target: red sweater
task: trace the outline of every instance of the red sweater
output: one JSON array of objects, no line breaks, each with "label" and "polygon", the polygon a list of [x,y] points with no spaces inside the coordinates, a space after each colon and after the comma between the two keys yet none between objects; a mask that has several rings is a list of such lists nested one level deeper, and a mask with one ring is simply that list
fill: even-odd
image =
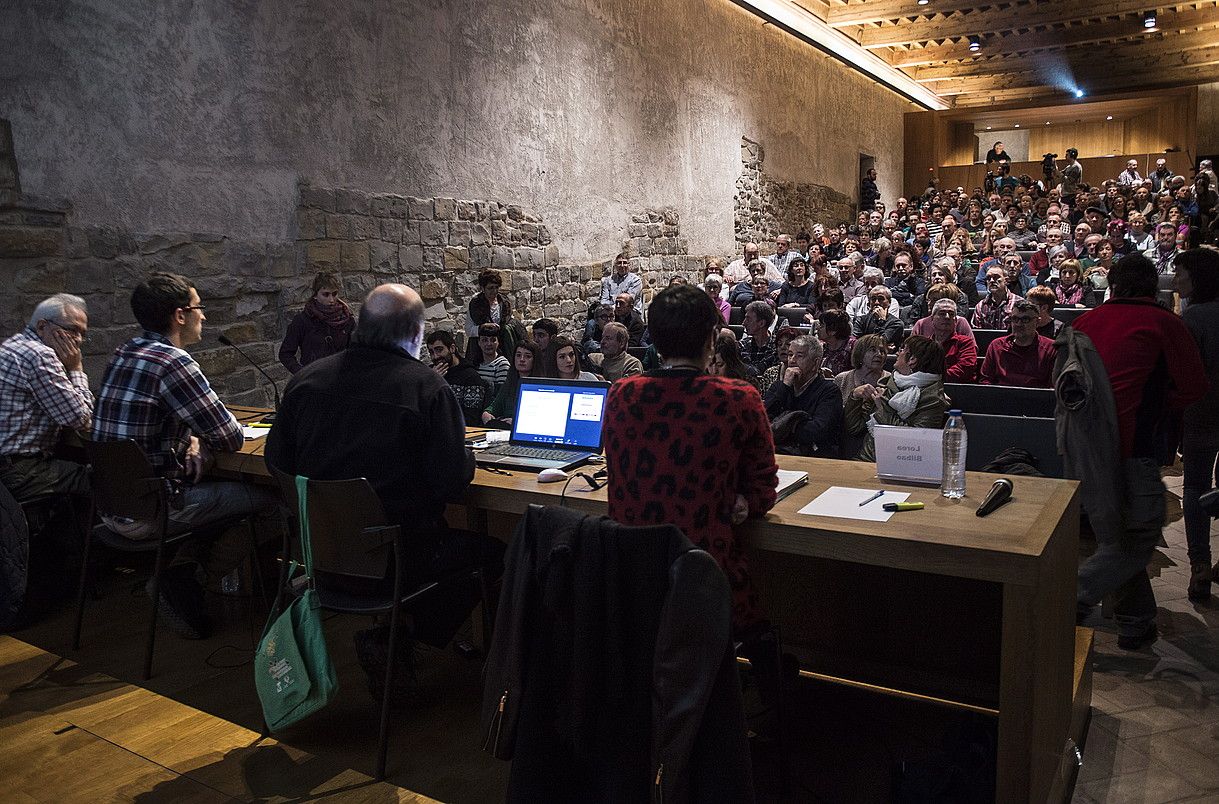
[{"label": "red sweater", "polygon": [[747,382],[675,369],[621,379],[612,385],[607,402],[604,429],[605,454],[609,476],[609,517],[629,526],[674,524],[696,545],[710,553],[723,568],[733,594],[733,623],[738,629],[759,620],[762,614],[742,547],[736,540],[730,516],[737,493],[746,497],[751,515],[762,515],[776,503],[776,466],[770,422],[757,389]]},{"label": "red sweater", "polygon": [[1011,334],[993,340],[987,350],[981,369],[980,383],[1006,386],[1047,388],[1051,387],[1056,351],[1053,340],[1039,335],[1034,343],[1023,347],[1016,344]]},{"label": "red sweater", "polygon": [[1149,298],[1115,298],[1078,317],[1072,325],[1092,340],[1108,372],[1116,404],[1123,457],[1155,457],[1155,428],[1165,409],[1178,411],[1203,398],[1209,386],[1197,344],[1181,319]]},{"label": "red sweater", "polygon": [[971,383],[975,381],[977,372],[977,347],[974,337],[960,334],[952,334],[948,340],[941,344],[944,350],[944,368],[943,381],[957,383]]}]

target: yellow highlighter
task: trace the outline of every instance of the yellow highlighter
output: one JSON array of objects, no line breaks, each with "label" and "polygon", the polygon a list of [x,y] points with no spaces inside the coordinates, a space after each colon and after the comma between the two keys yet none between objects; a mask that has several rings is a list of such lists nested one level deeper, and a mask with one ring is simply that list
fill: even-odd
[{"label": "yellow highlighter", "polygon": [[898,503],[887,503],[883,505],[883,510],[890,512],[900,512],[920,510],[924,508],[924,502],[900,502]]}]

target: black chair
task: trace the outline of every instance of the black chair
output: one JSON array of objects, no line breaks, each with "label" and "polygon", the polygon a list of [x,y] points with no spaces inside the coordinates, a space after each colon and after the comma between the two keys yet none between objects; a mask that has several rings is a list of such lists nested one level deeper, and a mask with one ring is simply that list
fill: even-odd
[{"label": "black chair", "polygon": [[977,348],[977,353],[980,357],[984,357],[989,346],[993,341],[1008,334],[1008,330],[974,329],[973,332]]},{"label": "black chair", "polygon": [[[481,567],[462,570],[407,591],[403,589],[407,551],[401,526],[388,524],[380,499],[365,478],[329,481],[309,480],[307,506],[314,571],[314,585],[321,608],[336,612],[361,615],[390,615],[387,667],[381,706],[375,778],[380,781],[385,778],[391,692],[400,648],[398,630],[400,612],[440,589],[459,583],[478,582],[482,600],[484,650],[488,645],[493,624],[489,583]],[[285,536],[275,611],[280,611],[283,595],[292,593],[287,576],[299,530],[299,510],[295,478],[269,466],[288,507],[290,527]],[[350,592],[352,582],[368,589],[384,589],[392,572],[392,591]]]},{"label": "black chair", "polygon": [[1088,312],[1088,308],[1062,307],[1056,307],[1051,310],[1051,316],[1067,325],[1073,324],[1074,320],[1084,313]]},{"label": "black chair", "polygon": [[951,401],[950,407],[971,413],[1042,418],[1055,418],[1055,395],[1052,389],[957,383],[945,383],[943,388]]},{"label": "black chair", "polygon": [[730,315],[727,323],[731,325],[734,324],[742,324],[744,313],[744,307],[740,306],[735,306],[730,308]]},{"label": "black chair", "polygon": [[627,349],[628,354],[642,361],[647,353],[648,348],[641,346],[629,346]]},{"label": "black chair", "polygon": [[799,326],[804,324],[804,318],[806,311],[804,306],[797,308],[777,308],[776,313],[778,318],[785,319],[790,326]]},{"label": "black chair", "polygon": [[[246,517],[233,517],[209,523],[204,527],[173,534],[168,534],[168,518],[172,487],[167,479],[157,476],[144,452],[134,441],[85,442],[85,450],[93,470],[91,478],[94,510],[105,514],[153,523],[153,531],[144,539],[127,538],[115,533],[104,525],[97,525],[86,534],[78,594],[78,602],[73,639],[73,650],[79,650],[88,582],[92,544],[96,539],[117,552],[156,552],[150,592],[152,602],[144,658],[143,679],[148,680],[151,675],[161,584],[166,566],[167,551],[190,540],[209,537],[245,521],[249,528],[252,555],[256,555],[257,543],[252,521]],[[261,580],[255,559],[255,581],[261,589]]]},{"label": "black chair", "polygon": [[734,334],[738,341],[742,339],[744,335],[743,325],[739,324],[728,324],[727,328]]},{"label": "black chair", "polygon": [[28,613],[26,595],[34,562],[30,545],[37,543],[58,508],[62,506],[70,522],[78,524],[75,494],[46,494],[18,501],[5,485],[0,484],[0,559],[10,564],[9,572],[15,572],[17,567],[24,564],[25,578],[19,589],[15,585],[17,578],[6,574],[2,578],[10,583],[0,584],[0,631],[7,629],[23,619]]},{"label": "black chair", "polygon": [[964,417],[968,435],[967,470],[979,471],[1003,451],[1012,447],[1024,448],[1037,459],[1039,470],[1048,477],[1064,478],[1064,470],[1061,456],[1057,452],[1056,422],[1054,418],[1046,418],[967,413]]}]

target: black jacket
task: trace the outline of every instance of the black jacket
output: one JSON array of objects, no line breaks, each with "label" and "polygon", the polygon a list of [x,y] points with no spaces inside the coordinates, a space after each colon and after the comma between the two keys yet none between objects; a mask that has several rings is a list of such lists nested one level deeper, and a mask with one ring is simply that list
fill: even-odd
[{"label": "black jacket", "polygon": [[509,547],[497,623],[487,664],[483,708],[484,750],[513,762],[507,796],[508,801],[715,801],[753,801],[750,762],[730,634],[730,598],[727,583],[716,562],[671,526],[633,528],[561,508],[530,506]]},{"label": "black jacket", "polygon": [[446,502],[457,500],[475,474],[473,455],[465,446],[462,410],[445,380],[430,368],[404,352],[355,344],[342,353],[312,363],[293,376],[285,391],[277,419],[268,436],[265,451],[266,462],[284,472],[324,480],[366,477],[376,490],[391,520],[418,528],[439,522]]},{"label": "black jacket", "polygon": [[767,412],[772,419],[787,411],[801,410],[809,413],[809,419],[801,424],[795,432],[795,443],[775,446],[791,454],[830,458],[840,458],[840,447],[844,431],[844,416],[842,396],[837,384],[819,375],[798,395],[780,379],[774,383],[766,390],[764,400]]},{"label": "black jacket", "polygon": [[475,367],[465,362],[460,361],[450,367],[443,377],[456,397],[461,408],[466,426],[482,426],[481,415],[492,399],[489,386],[482,378]]}]

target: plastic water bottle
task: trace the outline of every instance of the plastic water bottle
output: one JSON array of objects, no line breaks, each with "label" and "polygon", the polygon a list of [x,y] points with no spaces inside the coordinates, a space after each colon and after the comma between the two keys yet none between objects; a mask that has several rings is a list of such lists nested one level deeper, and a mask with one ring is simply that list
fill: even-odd
[{"label": "plastic water bottle", "polygon": [[943,430],[943,460],[941,493],[945,498],[958,499],[966,495],[966,479],[967,433],[961,410],[954,409],[949,411],[949,416]]}]

